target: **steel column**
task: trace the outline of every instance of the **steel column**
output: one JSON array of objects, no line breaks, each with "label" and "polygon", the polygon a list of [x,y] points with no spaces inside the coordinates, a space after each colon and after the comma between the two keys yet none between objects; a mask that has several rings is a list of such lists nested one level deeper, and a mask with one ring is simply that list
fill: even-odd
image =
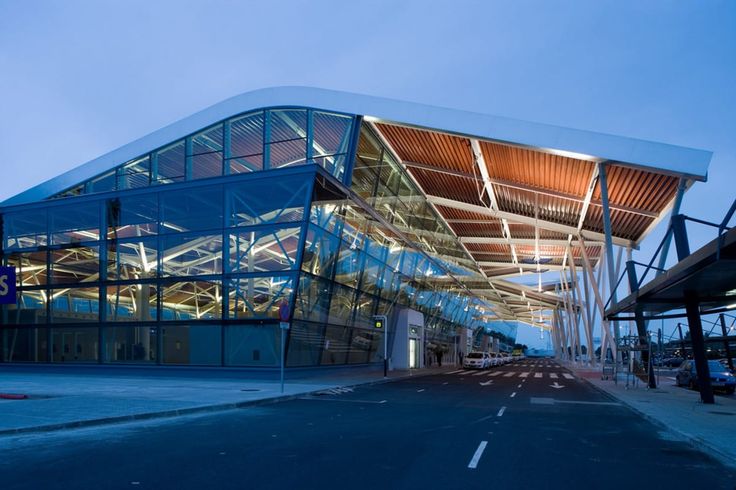
[{"label": "steel column", "polygon": [[726,354],[729,369],[734,370],[734,365],[730,348],[730,342],[728,338],[728,331],[726,326],[725,317],[723,313],[719,314],[719,318],[722,330],[722,334],[724,338],[724,347]]},{"label": "steel column", "polygon": [[[598,163],[599,175],[599,183],[601,190],[601,197],[603,212],[604,235],[606,246],[606,253],[608,269],[610,290],[612,300],[612,304],[617,303],[616,290],[616,279],[613,252],[612,227],[611,225],[609,199],[607,181],[606,166],[603,161]],[[616,344],[618,346],[620,334],[617,322],[614,322],[613,331]]]},{"label": "steel column", "polygon": [[705,351],[705,346],[699,307],[699,300],[696,293],[686,292],[686,310],[688,319],[688,323],[692,344],[693,355],[695,362],[699,389],[702,402],[706,404],[714,404],[714,397],[710,377],[709,369]]},{"label": "steel column", "polygon": [[673,207],[670,214],[670,222],[666,232],[656,275],[659,275],[664,272],[667,257],[672,237],[672,229],[673,217],[679,214],[682,200],[686,185],[686,178],[680,177],[677,192],[674,201]]}]

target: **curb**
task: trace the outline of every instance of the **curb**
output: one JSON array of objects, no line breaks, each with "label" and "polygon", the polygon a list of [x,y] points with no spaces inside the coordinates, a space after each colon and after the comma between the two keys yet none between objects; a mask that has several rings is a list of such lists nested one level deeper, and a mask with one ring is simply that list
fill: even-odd
[{"label": "curb", "polygon": [[341,388],[351,388],[361,386],[372,386],[397,381],[428,376],[443,373],[433,372],[412,374],[352,384],[341,385],[293,394],[246,401],[193,407],[161,411],[85,420],[11,429],[0,429],[0,437],[34,433],[41,433],[96,426],[109,425],[128,422],[149,420],[163,418],[171,418],[194,414],[213,412],[218,412],[255,406],[274,404],[292,400],[322,392],[326,389]]},{"label": "curb", "polygon": [[582,377],[576,376],[597,391],[611,398],[619,401],[627,408],[654,425],[683,439],[692,447],[702,452],[709,451],[708,455],[719,461],[721,463],[731,469],[736,469],[736,463],[732,454],[728,454],[718,447],[711,444],[706,440],[698,436],[695,436],[684,431],[666,425],[660,420],[644,412],[629,402],[604,389],[596,385],[587,379]]}]

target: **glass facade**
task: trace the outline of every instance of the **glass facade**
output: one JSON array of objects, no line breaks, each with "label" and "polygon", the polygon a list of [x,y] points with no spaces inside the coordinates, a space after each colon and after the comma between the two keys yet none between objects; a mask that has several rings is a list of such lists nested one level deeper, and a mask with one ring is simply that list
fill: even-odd
[{"label": "glass facade", "polygon": [[2,209],[2,264],[17,268],[17,302],[1,307],[0,350],[1,362],[108,363],[220,366],[276,366],[279,362],[279,305],[286,301],[292,314],[287,346],[287,366],[314,366],[379,362],[384,333],[373,329],[373,315],[393,316],[400,307],[423,312],[427,342],[449,345],[456,340],[457,327],[485,328],[513,343],[514,329],[482,324],[479,313],[491,307],[470,293],[462,283],[482,279],[463,250],[386,147],[360,118],[305,108],[276,108],[240,115],[137,158],[47,201]]}]

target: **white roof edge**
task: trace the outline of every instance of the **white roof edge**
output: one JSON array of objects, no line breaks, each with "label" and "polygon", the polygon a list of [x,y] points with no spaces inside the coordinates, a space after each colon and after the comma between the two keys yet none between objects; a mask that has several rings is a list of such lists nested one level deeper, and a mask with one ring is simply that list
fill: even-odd
[{"label": "white roof edge", "polygon": [[712,153],[707,151],[625,137],[523,121],[514,119],[384,98],[316,88],[287,86],[260,89],[232,97],[167,126],[5,200],[1,205],[14,205],[42,200],[137,157],[182,138],[210,125],[238,114],[262,108],[281,106],[302,106],[372,117],[380,120],[543,149],[570,152],[685,176],[698,180],[705,180]]}]

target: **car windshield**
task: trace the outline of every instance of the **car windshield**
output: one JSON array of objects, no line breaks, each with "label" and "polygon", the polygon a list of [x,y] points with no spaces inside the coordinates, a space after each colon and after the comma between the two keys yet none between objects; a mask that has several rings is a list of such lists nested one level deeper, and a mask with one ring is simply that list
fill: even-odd
[{"label": "car windshield", "polygon": [[712,372],[722,372],[727,371],[727,369],[723,364],[718,361],[709,361],[708,363],[709,371]]},{"label": "car windshield", "polygon": [[482,358],[482,354],[480,353],[469,353],[467,356],[467,358],[473,359]]}]

